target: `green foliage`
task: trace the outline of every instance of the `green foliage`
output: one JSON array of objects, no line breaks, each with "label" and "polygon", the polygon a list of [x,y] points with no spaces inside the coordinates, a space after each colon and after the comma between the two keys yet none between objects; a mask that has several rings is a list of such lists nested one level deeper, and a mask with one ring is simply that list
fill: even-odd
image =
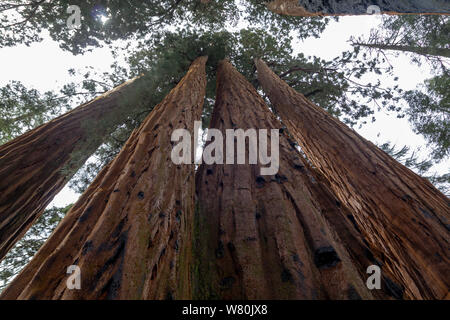
[{"label": "green foliage", "polygon": [[[177,25],[206,28],[210,30],[219,30],[231,25],[235,27],[242,16],[247,24],[263,26],[269,29],[271,33],[288,35],[293,29],[300,39],[312,36],[317,37],[324,29],[330,18],[317,17],[306,19],[300,22],[298,18],[290,17],[282,17],[271,12],[265,5],[264,1],[252,0],[243,1],[227,0],[214,1],[184,0],[159,1],[155,0],[135,1],[111,0],[54,0],[50,1],[38,0],[8,0],[8,2],[0,4],[0,31],[0,47],[13,46],[20,44],[30,45],[31,43],[41,41],[44,34],[48,33],[52,39],[60,43],[61,48],[68,50],[75,54],[79,54],[99,46],[112,44],[116,40],[123,40],[133,43],[146,39],[150,39],[156,33],[170,26]],[[66,9],[73,4],[79,6],[81,11],[81,26],[75,30],[70,30],[66,24],[70,15]],[[110,18],[104,23],[101,17]]]},{"label": "green foliage", "polygon": [[57,226],[60,221],[70,209],[72,205],[70,205],[64,208],[58,208],[54,207],[45,211],[44,213],[17,244],[12,248],[0,263],[0,291],[4,289],[20,271],[32,258]]},{"label": "green foliage", "polygon": [[280,63],[278,60],[268,61],[269,66],[284,80],[292,87],[303,94],[312,101],[334,115],[338,117],[347,124],[353,126],[360,120],[362,125],[367,122],[366,118],[371,116],[371,121],[377,120],[372,116],[375,110],[382,110],[399,111],[397,104],[403,91],[398,86],[390,87],[383,87],[380,81],[370,82],[364,80],[364,76],[369,74],[378,75],[393,76],[391,67],[379,63],[378,59],[358,59],[358,49],[354,51],[348,51],[330,61],[326,61],[317,57],[306,57],[301,53],[296,58],[289,57]]},{"label": "green foliage", "polygon": [[[182,23],[208,26],[212,28],[219,28],[239,16],[237,7],[234,0],[211,1],[207,4],[197,0],[182,0],[160,1],[155,0],[135,1],[111,0],[55,0],[49,1],[41,0],[37,1],[29,0],[8,0],[8,2],[0,4],[0,30],[5,29],[0,34],[0,47],[17,45],[22,43],[28,45],[34,42],[41,41],[44,31],[50,35],[52,39],[60,43],[61,48],[78,54],[117,40],[135,41],[144,38],[148,35],[165,27]],[[78,5],[81,10],[81,27],[71,31],[67,26],[67,21],[70,16],[67,10],[70,5]],[[110,19],[104,24],[101,18],[106,16]]]},{"label": "green foliage", "polygon": [[47,92],[43,94],[34,89],[27,89],[21,82],[15,81],[11,81],[5,86],[0,88],[0,145],[27,131],[40,125],[48,121],[69,108],[67,98],[59,98],[54,92]]},{"label": "green foliage", "polygon": [[425,81],[424,90],[415,90],[406,92],[405,98],[409,104],[409,108],[405,111],[415,132],[424,136],[429,142],[432,149],[432,155],[434,159],[439,160],[450,156],[450,94],[449,90],[450,86],[450,78],[447,73]]}]

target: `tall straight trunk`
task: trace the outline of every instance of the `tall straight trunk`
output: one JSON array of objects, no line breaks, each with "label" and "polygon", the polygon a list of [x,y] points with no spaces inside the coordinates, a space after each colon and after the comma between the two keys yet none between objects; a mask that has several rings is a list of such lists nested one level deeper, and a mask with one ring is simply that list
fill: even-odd
[{"label": "tall straight trunk", "polygon": [[[218,298],[223,299],[369,299],[374,298],[365,285],[357,266],[343,244],[337,230],[331,229],[326,216],[342,215],[334,197],[319,187],[312,187],[319,182],[313,179],[300,154],[283,133],[280,137],[280,167],[277,175],[261,176],[260,165],[217,164],[201,165],[196,176],[197,198],[195,237],[196,269],[195,280],[195,298],[204,299]],[[225,136],[226,129],[270,129],[281,128],[281,123],[275,118],[251,84],[226,61],[222,61],[218,68],[216,103],[211,122],[211,128],[219,129]],[[349,225],[344,220],[340,229],[350,238]],[[223,140],[226,155],[226,138]]]},{"label": "tall straight trunk", "polygon": [[256,63],[260,83],[288,129],[314,166],[327,178],[333,191],[340,200],[354,212],[354,219],[378,260],[382,261],[384,274],[389,274],[392,279],[404,287],[404,298],[426,299],[443,298],[447,295],[450,283],[449,258],[449,229],[450,201],[429,182],[393,159],[374,145],[298,93],[273,73],[263,61],[258,59]]},{"label": "tall straight trunk", "polygon": [[357,42],[353,45],[365,46],[363,47],[385,50],[393,50],[397,51],[408,52],[428,56],[426,55],[440,56],[450,58],[450,49],[446,48],[421,47],[417,46],[395,45],[377,43],[357,43]]},{"label": "tall straight trunk", "polygon": [[[192,255],[191,249],[195,191],[194,166],[184,165],[177,166],[171,160],[171,133],[178,128],[185,128],[192,133],[195,120],[200,119],[204,100],[206,83],[205,65],[207,58],[203,56],[194,61],[185,77],[148,116],[139,129],[133,133],[117,157],[101,171],[94,181],[69,212],[49,239],[26,267],[2,294],[1,299],[164,299],[168,298],[187,299],[191,297],[191,285],[189,269]],[[81,272],[81,290],[69,290],[66,285],[66,269],[72,265],[77,265]]]},{"label": "tall straight trunk", "polygon": [[[318,0],[314,1],[300,0],[275,0],[268,3],[267,6],[270,10],[278,14],[293,16],[312,16],[335,15],[359,15],[376,13],[393,14],[450,14],[450,3],[446,0],[410,0],[406,1],[402,0]],[[373,6],[377,6],[381,12],[374,11]]]},{"label": "tall straight trunk", "polygon": [[124,102],[121,98],[133,96],[139,82],[133,79],[83,105],[0,146],[0,261],[39,217],[47,206],[65,185],[71,177],[97,149],[105,136],[124,120]]}]

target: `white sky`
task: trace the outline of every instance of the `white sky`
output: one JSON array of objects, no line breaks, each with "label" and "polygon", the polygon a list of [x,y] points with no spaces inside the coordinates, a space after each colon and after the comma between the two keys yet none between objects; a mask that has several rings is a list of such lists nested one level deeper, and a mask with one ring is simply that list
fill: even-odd
[{"label": "white sky", "polygon": [[[11,80],[18,80],[28,86],[42,91],[58,89],[64,84],[72,80],[67,71],[70,67],[76,70],[88,66],[93,66],[100,71],[108,71],[113,59],[108,49],[97,49],[82,56],[75,56],[60,49],[56,43],[48,39],[41,43],[33,44],[29,47],[21,46],[0,49],[0,86],[4,85]],[[310,39],[294,45],[295,53],[302,52],[306,55],[314,55],[326,59],[334,58],[351,47],[347,41],[351,36],[368,35],[370,29],[377,25],[378,17],[374,16],[359,16],[357,17],[342,17],[338,23],[332,21],[319,39]],[[426,142],[422,137],[413,133],[407,119],[397,119],[395,115],[379,112],[374,115],[378,120],[374,123],[369,123],[356,130],[364,137],[378,144],[389,141],[400,146],[407,145],[413,148],[422,147],[422,155],[427,156]],[[402,89],[413,89],[431,75],[426,66],[420,68],[410,62],[406,56],[401,56],[390,60],[399,79],[398,83]],[[67,187],[54,199],[50,206],[63,206],[75,202],[79,196]],[[450,167],[450,159],[434,167],[438,172],[445,173]],[[381,77],[382,85],[390,85]]]}]

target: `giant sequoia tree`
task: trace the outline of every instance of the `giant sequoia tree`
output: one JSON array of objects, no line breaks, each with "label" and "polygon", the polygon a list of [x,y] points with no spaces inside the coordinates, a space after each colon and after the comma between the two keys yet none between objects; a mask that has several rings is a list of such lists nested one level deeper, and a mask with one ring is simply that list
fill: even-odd
[{"label": "giant sequoia tree", "polygon": [[[204,109],[203,120],[205,128],[208,124],[215,99],[215,74],[217,62],[227,56],[238,70],[256,87],[258,87],[253,58],[260,55],[269,61],[272,68],[295,89],[306,95],[313,101],[332,114],[341,117],[347,124],[367,123],[369,116],[374,121],[374,105],[390,110],[396,111],[399,95],[398,88],[384,86],[380,84],[359,79],[367,74],[387,74],[391,71],[377,65],[377,61],[358,59],[353,52],[346,52],[332,60],[325,60],[314,57],[308,57],[302,54],[294,55],[290,36],[276,33],[258,27],[252,27],[235,32],[223,31],[199,31],[191,29],[183,29],[176,32],[162,32],[159,36],[148,40],[141,46],[127,52],[128,72],[122,73],[123,68],[117,68],[102,81],[109,82],[109,77],[128,79],[151,69],[152,78],[163,79],[155,92],[164,92],[174,81],[178,81],[180,72],[185,72],[188,65],[199,55],[208,55],[207,76],[208,80],[206,105]],[[113,138],[107,137],[104,144],[96,154],[98,162],[81,169],[71,182],[81,194],[92,180],[92,173],[96,173],[116,155],[133,129],[140,124],[140,117],[136,116],[133,122],[127,123],[125,127],[120,127]],[[312,28],[312,22],[303,22],[298,26],[301,30]],[[143,107],[142,114],[146,114],[146,107]],[[85,75],[93,77],[92,72]]]},{"label": "giant sequoia tree", "polygon": [[[383,291],[370,292],[365,285],[365,270],[372,263],[364,252],[370,252],[347,216],[350,212],[338,204],[334,197],[311,169],[284,132],[280,138],[279,173],[264,177],[260,172],[262,165],[240,164],[203,164],[197,173],[196,250],[196,264],[194,278],[196,298],[207,299],[215,298],[224,299],[368,299],[393,295],[384,285]],[[282,125],[270,111],[260,96],[247,80],[233,68],[227,60],[219,64],[218,71],[216,103],[210,127],[221,131],[224,137],[227,129],[281,129]],[[214,136],[214,142],[206,146],[205,151],[219,144],[224,146],[223,155],[227,153],[226,139]],[[256,141],[248,141],[246,150],[254,150],[249,146]],[[269,146],[275,137],[270,136]]]},{"label": "giant sequoia tree", "polygon": [[127,101],[137,94],[139,87],[133,79],[85,104],[0,146],[0,260],[39,217],[42,212],[69,180],[72,176],[97,149],[102,142],[105,136],[109,135],[122,122],[130,108]]},{"label": "giant sequoia tree", "polygon": [[391,158],[385,153],[340,122],[309,101],[301,94],[292,89],[272,72],[262,60],[258,59],[256,63],[258,70],[258,77],[265,91],[292,135],[300,145],[310,161],[326,177],[337,197],[355,213],[355,221],[363,233],[366,240],[374,251],[377,258],[383,262],[383,269],[392,274],[395,280],[404,287],[406,298],[433,298],[441,299],[447,296],[449,285],[448,254],[450,207],[449,200],[427,181]]},{"label": "giant sequoia tree", "polygon": [[[354,155],[337,148],[353,143],[353,133],[340,123],[325,129],[317,119],[328,123],[327,111],[349,125],[364,124],[369,117],[375,122],[375,111],[393,111],[400,116],[402,98],[410,103],[409,114],[417,131],[437,145],[432,159],[437,161],[448,155],[448,75],[434,77],[426,92],[404,92],[395,84],[385,88],[378,76],[396,76],[383,55],[367,56],[362,43],[329,61],[294,53],[293,41],[319,36],[331,19],[317,15],[365,14],[368,6],[378,4],[383,11],[390,5],[400,12],[427,12],[442,0],[423,2],[377,1],[274,1],[270,6],[288,2],[300,6],[301,18],[272,13],[264,1],[214,1],[192,0],[149,1],[11,0],[0,4],[0,48],[41,41],[46,35],[75,55],[109,44],[116,60],[109,71],[96,75],[93,66],[88,67],[81,85],[68,84],[62,89],[64,100],[53,94],[40,95],[13,82],[0,90],[0,141],[6,141],[53,118],[71,97],[105,91],[129,79],[145,74],[140,90],[125,89],[119,103],[113,99],[100,103],[111,110],[120,105],[117,112],[71,112],[0,147],[0,192],[0,250],[0,256],[16,242],[76,170],[71,186],[83,195],[39,253],[5,293],[3,298],[111,298],[163,299],[168,298],[420,298],[443,297],[447,285],[444,265],[448,260],[445,246],[448,207],[436,204],[444,199],[428,184],[363,140],[355,144],[368,152]],[[179,127],[191,130],[193,120],[201,120],[206,128],[213,112],[211,129],[282,128],[273,113],[283,117],[295,139],[303,144],[301,126],[286,120],[287,108],[282,104],[300,101],[289,97],[266,105],[256,92],[265,81],[258,82],[253,57],[261,57],[289,86],[325,110],[311,116],[314,133],[326,131],[338,138],[343,131],[341,145],[329,137],[308,141],[306,160],[285,129],[280,138],[281,166],[279,174],[261,177],[258,165],[202,165],[197,172],[197,205],[194,222],[194,167],[176,166],[170,161],[170,132]],[[446,50],[447,18],[428,14],[417,27],[415,15],[404,15],[408,28],[400,33],[405,45]],[[364,284],[368,265],[383,266],[382,291],[368,291]],[[74,263],[82,268],[82,291],[66,290],[66,268]],[[66,24],[70,4],[80,6],[82,25],[72,30]],[[360,169],[376,157],[375,174],[357,170],[350,165],[361,162]],[[29,237],[41,228],[46,236],[54,228],[35,224]],[[4,262],[17,259],[19,245]],[[93,151],[95,160],[78,169]],[[233,31],[226,25],[238,23],[245,28]],[[242,76],[227,62],[218,62],[227,56]],[[444,71],[445,56],[436,60]],[[434,254],[428,267],[426,250]],[[376,82],[366,81],[366,76],[377,76]],[[415,249],[419,237],[426,238]],[[204,71],[205,59],[198,56],[210,57]],[[353,155],[341,160],[341,153]],[[395,202],[397,194],[405,204]],[[14,211],[2,216],[2,209]],[[375,190],[383,193],[377,199]],[[169,25],[183,26],[174,30]]]},{"label": "giant sequoia tree", "polygon": [[[185,128],[192,132],[194,127],[194,121],[200,118],[204,100],[206,83],[205,68],[206,56],[194,61],[186,76],[150,114],[139,129],[134,132],[118,156],[102,170],[90,187],[68,213],[51,237],[27,266],[2,295],[2,299],[102,299],[161,299],[172,298],[183,299],[190,298],[192,292],[189,270],[192,258],[191,242],[194,208],[194,166],[176,166],[170,159],[172,149],[171,134],[176,128]],[[66,270],[71,264],[81,267],[82,277],[81,290],[69,290],[66,286]]]}]

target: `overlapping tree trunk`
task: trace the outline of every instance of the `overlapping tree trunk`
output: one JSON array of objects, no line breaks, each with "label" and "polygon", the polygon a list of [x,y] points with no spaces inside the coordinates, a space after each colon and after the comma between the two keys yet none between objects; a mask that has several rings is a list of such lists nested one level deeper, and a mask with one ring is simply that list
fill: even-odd
[{"label": "overlapping tree trunk", "polygon": [[[278,174],[270,176],[261,176],[260,165],[217,164],[201,166],[196,176],[197,196],[195,244],[196,251],[195,297],[203,299],[219,298],[224,299],[371,299],[374,295],[366,288],[358,263],[367,267],[364,256],[356,258],[360,260],[357,264],[343,244],[338,233],[344,233],[349,240],[352,234],[350,222],[346,220],[334,197],[318,184],[305,164],[299,152],[289,143],[286,133],[280,135],[280,166]],[[219,64],[218,71],[216,103],[210,127],[218,129],[225,135],[225,129],[270,129],[281,128],[281,123],[275,118],[251,84],[228,63],[224,61]],[[328,218],[341,220],[340,230],[330,228]],[[355,247],[355,252],[364,246],[361,240]],[[374,296],[378,297],[385,296],[382,290]]]},{"label": "overlapping tree trunk", "polygon": [[410,0],[406,1],[392,0],[315,0],[311,1],[303,0],[274,0],[266,4],[270,10],[278,14],[293,16],[353,15],[373,14],[377,13],[392,14],[450,14],[450,3],[446,0]]},{"label": "overlapping tree trunk", "polygon": [[127,96],[132,96],[137,88],[135,78],[121,85],[88,103],[84,104],[61,116],[5,144],[0,147],[0,261],[39,217],[47,206],[73,175],[102,143],[102,138],[113,130],[117,124],[124,120],[122,97]]},{"label": "overlapping tree trunk", "polygon": [[262,60],[256,60],[259,81],[286,126],[314,166],[326,177],[334,193],[354,214],[354,221],[370,246],[374,255],[381,263],[383,275],[389,275],[399,286],[391,285],[400,297],[415,299],[442,299],[448,294],[450,283],[449,255],[450,201],[430,183],[393,159],[381,150],[320,108],[316,106],[277,77]]},{"label": "overlapping tree trunk", "polygon": [[[101,171],[92,184],[77,202],[34,258],[2,294],[1,299],[184,299],[191,298],[191,282],[189,270],[192,256],[192,232],[194,208],[194,165],[176,166],[171,159],[171,135],[174,129],[185,128],[193,132],[194,120],[200,120],[205,94],[206,78],[205,69],[206,57],[200,57],[192,64],[187,74],[160,104],[156,106],[138,130],[133,133],[117,157]],[[77,265],[81,272],[81,290],[69,290],[66,285],[66,271],[69,265]]]}]

